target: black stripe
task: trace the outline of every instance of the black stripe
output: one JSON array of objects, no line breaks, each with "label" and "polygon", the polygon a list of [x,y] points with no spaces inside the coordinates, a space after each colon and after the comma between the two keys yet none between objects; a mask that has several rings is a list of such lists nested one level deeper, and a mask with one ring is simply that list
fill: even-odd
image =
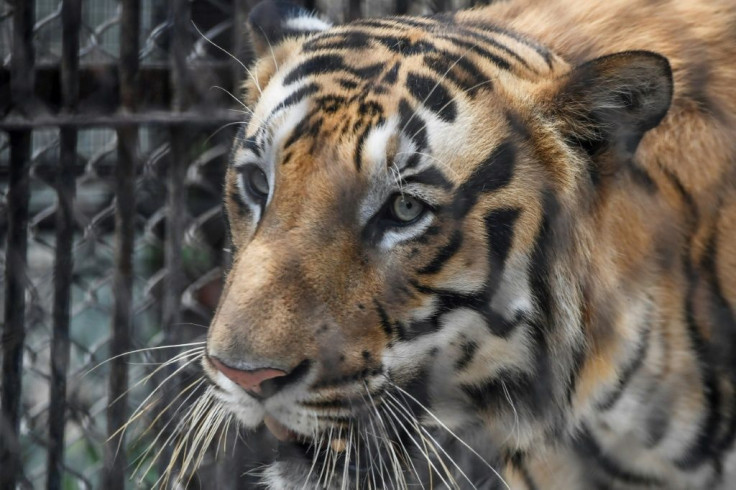
[{"label": "black stripe", "polygon": [[413,28],[420,28],[424,29],[432,27],[437,24],[429,19],[425,19],[413,17],[389,17],[381,19],[363,19],[352,22],[354,26],[364,26],[378,28],[400,29]]},{"label": "black stripe", "polygon": [[411,72],[408,72],[406,80],[406,87],[413,97],[443,120],[450,123],[454,122],[457,115],[457,109],[452,97],[445,87],[434,78],[428,77]]},{"label": "black stripe", "polygon": [[513,50],[498,40],[491,37],[483,33],[481,33],[468,29],[462,29],[462,33],[466,35],[482,41],[504,52],[520,64],[526,68],[532,69],[526,60]]},{"label": "black stripe", "polygon": [[455,370],[460,371],[464,370],[472,361],[479,347],[477,342],[470,340],[464,342],[460,347],[463,354],[456,360],[455,365]]},{"label": "black stripe", "polygon": [[[444,314],[462,308],[467,308],[477,313],[483,318],[492,334],[498,337],[505,338],[520,324],[527,319],[522,315],[518,315],[509,321],[489,307],[490,300],[486,289],[478,293],[469,294],[426,286],[414,280],[410,280],[410,284],[421,293],[435,295],[438,305],[435,313],[429,320],[425,320],[416,325],[412,323],[409,334],[413,338],[425,333],[430,333],[439,330],[439,321]],[[415,332],[415,327],[421,330],[419,333]]]},{"label": "black stripe", "polygon": [[651,325],[647,317],[647,323],[640,342],[633,356],[627,365],[623,369],[619,376],[618,382],[615,388],[609,393],[598,404],[598,408],[603,411],[610,410],[620,398],[629,383],[635,374],[642,365],[648,351],[649,343],[649,339],[651,332]]},{"label": "black stripe", "polygon": [[416,149],[417,152],[422,152],[427,146],[426,122],[418,115],[414,111],[407,100],[402,98],[399,103],[399,110],[400,122],[403,132],[411,138],[417,148]]},{"label": "black stripe", "polygon": [[408,176],[403,178],[403,181],[408,184],[411,183],[416,183],[429,186],[438,187],[448,191],[453,188],[452,184],[444,175],[440,170],[434,167],[430,167],[416,174]]},{"label": "black stripe", "polygon": [[371,44],[371,35],[363,32],[355,31],[348,32],[328,33],[321,34],[304,43],[302,49],[306,52],[331,49],[338,50],[349,50],[353,51],[368,48]]},{"label": "black stripe", "polygon": [[387,73],[383,77],[380,82],[389,85],[394,85],[398,78],[398,73],[401,66],[401,63],[397,61]]},{"label": "black stripe", "polygon": [[262,148],[258,144],[255,137],[248,137],[243,142],[243,147],[253,152],[258,156],[262,156]]},{"label": "black stripe", "polygon": [[639,473],[623,467],[619,462],[612,459],[607,455],[603,451],[587,427],[583,426],[577,439],[576,448],[583,457],[593,459],[599,468],[612,477],[620,482],[632,485],[649,486],[662,486],[663,483],[656,477],[645,475]]},{"label": "black stripe", "polygon": [[463,240],[463,235],[460,230],[456,230],[452,235],[448,243],[444,245],[430,262],[430,263],[418,270],[417,273],[421,275],[428,274],[434,274],[440,271],[445,263],[449,260],[460,250]]},{"label": "black stripe", "polygon": [[539,490],[531,475],[525,465],[524,460],[525,454],[519,451],[515,451],[507,457],[508,462],[520,473],[528,490]]},{"label": "black stripe", "polygon": [[512,131],[521,141],[525,141],[531,139],[532,133],[522,117],[519,113],[510,109],[505,111],[506,120],[509,126]]},{"label": "black stripe", "polygon": [[376,300],[374,300],[374,304],[378,312],[381,326],[389,340],[389,345],[394,340],[405,340],[406,336],[406,330],[404,326],[401,322],[392,322],[382,305]]},{"label": "black stripe", "polygon": [[448,52],[440,50],[436,50],[436,52],[425,55],[423,61],[425,65],[439,76],[444,78],[452,82],[466,93],[472,98],[481,90],[493,90],[493,85],[490,79],[473,63],[465,58],[458,58],[454,55]]},{"label": "black stripe", "polygon": [[641,187],[650,194],[656,193],[659,189],[656,183],[649,174],[647,170],[636,162],[636,160],[630,159],[625,166],[625,168],[628,172],[633,182]]},{"label": "black stripe", "polygon": [[515,32],[504,29],[496,25],[478,22],[468,22],[463,24],[463,27],[475,28],[484,31],[488,31],[498,33],[507,36],[524,45],[531,48],[538,53],[547,64],[550,69],[553,65],[552,61],[553,59],[552,53],[544,46],[534,42],[527,38]]},{"label": "black stripe", "polygon": [[546,191],[543,198],[543,217],[537,235],[529,269],[530,273],[530,281],[533,295],[542,315],[543,328],[550,327],[552,320],[552,296],[548,279],[550,275],[550,252],[553,248],[552,241],[554,237],[552,236],[553,222],[557,219],[559,212],[559,203],[550,191]]},{"label": "black stripe", "polygon": [[442,35],[440,37],[459,47],[475,53],[482,57],[493,64],[500,69],[506,71],[511,71],[511,65],[509,61],[502,57],[487,50],[478,45],[451,35]]},{"label": "black stripe", "polygon": [[463,218],[471,210],[478,200],[479,195],[496,191],[508,185],[513,176],[516,150],[512,142],[507,140],[496,147],[486,159],[478,165],[469,179],[459,186],[452,205],[453,216],[456,220]]},{"label": "black stripe", "polygon": [[676,462],[677,466],[685,470],[692,470],[711,460],[718,464],[712,443],[716,435],[720,425],[721,394],[715,372],[711,363],[706,342],[698,327],[694,309],[695,297],[699,276],[689,259],[690,249],[685,252],[685,264],[686,274],[689,286],[685,303],[685,316],[687,332],[698,363],[703,387],[703,395],[707,403],[704,422],[696,440]]},{"label": "black stripe", "polygon": [[341,71],[349,71],[344,62],[343,57],[335,54],[325,54],[312,57],[304,61],[289,72],[284,79],[284,86],[306,77],[315,74],[323,74]]},{"label": "black stripe", "polygon": [[375,64],[366,66],[361,68],[349,68],[348,71],[353,74],[357,77],[362,80],[368,80],[372,79],[376,77],[381,73],[382,73],[385,67],[385,64],[381,62]]},{"label": "black stripe", "polygon": [[389,36],[387,35],[374,35],[374,40],[385,46],[391,51],[406,57],[427,52],[435,51],[435,46],[431,43],[425,40],[421,39],[414,41],[408,37]]},{"label": "black stripe", "polygon": [[671,403],[655,403],[650,409],[646,416],[645,422],[646,436],[645,447],[650,448],[654,448],[662,441],[670,427],[671,407]]},{"label": "black stripe", "polygon": [[358,136],[356,143],[356,147],[354,157],[354,163],[356,168],[359,173],[362,166],[362,155],[365,139],[366,139],[371,128],[371,126],[366,126]]},{"label": "black stripe", "polygon": [[[724,296],[718,271],[717,263],[718,241],[718,224],[721,220],[719,216],[707,244],[701,264],[705,278],[710,288],[709,309],[715,327],[710,338],[712,357],[717,363],[725,369],[732,386],[736,385],[736,332],[736,315],[728,301]],[[736,394],[730,393],[731,401],[728,410],[721,411],[724,415],[728,413],[729,421],[720,437],[714,444],[714,453],[720,455],[731,448],[736,438]]]},{"label": "black stripe", "polygon": [[319,91],[321,87],[315,83],[310,83],[301,87],[292,93],[279,103],[273,111],[269,114],[268,119],[272,118],[274,114],[290,106],[295,105],[307,97]]},{"label": "black stripe", "polygon": [[511,409],[507,396],[512,400],[517,410],[532,413],[544,413],[546,409],[554,401],[553,384],[550,378],[551,373],[524,372],[503,370],[493,378],[477,384],[462,384],[461,388],[476,409],[492,413],[504,413]]},{"label": "black stripe", "polygon": [[[489,307],[496,293],[504,272],[506,260],[513,242],[514,226],[520,213],[520,209],[510,208],[491,210],[484,219],[488,241],[488,255],[489,269],[492,279],[487,281],[484,287],[480,292],[472,294],[460,293],[454,291],[437,289],[422,285],[413,279],[409,283],[421,293],[436,295],[438,304],[435,314],[430,319],[411,324],[410,333],[413,337],[438,331],[441,316],[459,308],[469,308],[483,317],[488,328],[494,335],[505,338],[520,324],[526,320],[522,313],[508,320]],[[418,273],[436,273],[443,263],[456,253],[461,244],[462,236],[458,234],[446,245],[429,265],[422,269]]]},{"label": "black stripe", "polygon": [[519,208],[502,208],[492,210],[485,215],[484,220],[488,243],[489,253],[490,273],[500,277],[503,272],[508,254],[513,241],[514,233],[514,226],[520,214]]},{"label": "black stripe", "polygon": [[353,89],[357,88],[358,85],[359,84],[353,81],[341,78],[337,80],[338,84],[342,87],[349,90],[353,90]]}]

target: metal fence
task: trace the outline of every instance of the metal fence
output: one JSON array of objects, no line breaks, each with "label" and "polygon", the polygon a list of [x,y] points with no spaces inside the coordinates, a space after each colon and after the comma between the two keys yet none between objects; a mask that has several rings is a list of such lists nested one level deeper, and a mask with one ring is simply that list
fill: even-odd
[{"label": "metal fence", "polygon": [[[172,375],[173,365],[154,374],[149,383],[138,383],[179,350],[165,349],[122,355],[142,348],[186,343],[203,338],[218,296],[228,257],[220,190],[233,127],[242,119],[236,99],[243,69],[226,51],[247,64],[251,57],[243,28],[252,0],[0,0],[0,250],[2,330],[2,383],[0,425],[0,489],[47,487],[51,489],[152,487],[163,470],[153,457],[166,462],[170,441],[164,435],[177,410],[169,410],[162,419],[141,418],[126,435],[117,431],[143,401],[150,407],[150,392],[168,375],[174,379],[152,399],[162,408],[173,401],[187,369]],[[229,454],[215,464],[215,451],[208,455],[187,487],[248,488],[251,480],[243,473],[267,459],[271,448],[257,433],[247,435],[251,444],[233,429],[224,441]],[[306,1],[301,3],[337,21],[367,15],[444,10],[465,5],[442,0],[422,4],[405,0]]]}]

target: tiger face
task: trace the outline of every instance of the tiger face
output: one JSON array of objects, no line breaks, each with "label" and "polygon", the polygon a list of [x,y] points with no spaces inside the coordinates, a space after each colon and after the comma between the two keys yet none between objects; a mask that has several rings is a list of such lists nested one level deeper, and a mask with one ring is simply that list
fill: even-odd
[{"label": "tiger face", "polygon": [[[592,243],[584,228],[599,180],[633,153],[641,137],[665,116],[673,90],[669,65],[663,57],[645,51],[616,54],[573,67],[542,46],[512,32],[451,17],[365,20],[336,28],[283,4],[263,3],[253,11],[250,21],[259,58],[246,85],[247,119],[235,140],[225,186],[225,201],[234,250],[233,264],[208,336],[204,367],[222,404],[249,428],[264,422],[278,438],[301,446],[303,457],[277,463],[265,475],[274,488],[332,484],[334,473],[367,486],[378,477],[370,455],[410,447],[430,457],[425,427],[439,426],[452,432],[481,427],[502,454],[527,448],[568,425],[575,370],[586,348],[581,289]],[[401,454],[390,461],[396,482],[411,473]]]}]

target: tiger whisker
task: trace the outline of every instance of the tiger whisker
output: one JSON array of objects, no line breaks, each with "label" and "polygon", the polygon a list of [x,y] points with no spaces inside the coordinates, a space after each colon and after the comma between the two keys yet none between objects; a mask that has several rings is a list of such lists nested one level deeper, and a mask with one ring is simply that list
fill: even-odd
[{"label": "tiger whisker", "polygon": [[[214,425],[213,420],[218,412],[213,409],[213,397],[206,397],[207,403],[203,405],[201,411],[205,413],[204,417],[198,416],[196,417],[200,422],[197,428],[194,432],[194,437],[192,438],[191,445],[184,456],[184,460],[181,465],[180,472],[186,475],[188,472],[190,476],[187,480],[187,484],[189,483],[193,474],[189,469],[201,450],[202,445],[209,430]],[[172,464],[177,458],[176,453],[172,459]]]},{"label": "tiger whisker", "polygon": [[251,111],[251,115],[255,117],[255,115],[249,107],[241,100],[229,91],[223,87],[218,85],[214,85],[210,88],[212,88],[220,90],[226,94],[231,98],[234,100],[247,111]]},{"label": "tiger whisker", "polygon": [[[157,435],[149,444],[143,452],[130,463],[136,465],[132,475],[137,474],[140,467],[154,448],[161,437],[165,434],[167,429],[175,419],[176,415],[181,411],[183,407],[192,408],[186,405],[189,400],[196,392],[196,388],[206,381],[203,379],[195,381],[197,385],[181,402],[164,426],[159,430]],[[177,435],[175,429],[162,445],[162,447],[166,447],[173,436]],[[186,412],[183,418],[186,419]],[[155,464],[157,457],[153,461]],[[144,432],[141,436],[146,433]]]},{"label": "tiger whisker", "polygon": [[420,486],[424,488],[423,484],[421,482],[421,478],[417,469],[407,449],[401,440],[399,431],[396,425],[402,429],[405,433],[409,434],[406,428],[402,422],[390,408],[385,403],[380,407],[391,412],[387,418],[395,433],[401,442],[400,446],[403,451],[406,461],[415,475]]},{"label": "tiger whisker", "polygon": [[270,40],[261,26],[257,26],[263,35],[263,37],[266,41],[269,47],[270,52],[273,60],[276,71],[280,70],[279,69],[279,65],[274,53],[272,43],[271,45]]},{"label": "tiger whisker", "polygon": [[[404,430],[420,452],[425,458],[431,470],[429,474],[432,475],[432,471],[436,473],[442,481],[448,488],[453,487],[444,478],[439,470],[433,463],[428,451],[431,450],[435,454],[445,473],[450,480],[454,483],[456,488],[458,486],[451,474],[450,470],[444,463],[441,457],[431,444],[428,449],[426,442],[427,441],[426,437],[422,434],[416,421],[402,414],[400,414],[407,422],[412,425],[422,442],[422,446],[416,441],[407,428],[402,425]],[[388,404],[391,400],[386,400],[386,409],[393,411]],[[394,412],[394,415],[398,421],[398,415]],[[393,405],[398,410],[399,406]]]},{"label": "tiger whisker", "polygon": [[[325,479],[326,484],[326,477],[325,473],[328,466],[328,460],[330,456],[331,458],[331,454],[328,450],[326,454],[326,459],[323,464],[318,480],[318,486],[322,481],[324,475]],[[332,440],[333,427],[330,427],[330,429],[327,440],[327,448],[331,448]]]},{"label": "tiger whisker", "polygon": [[[144,474],[149,472],[154,464],[158,459],[173,437],[180,436],[172,451],[171,459],[164,472],[157,481],[156,485],[163,480],[164,487],[168,487],[168,483],[173,473],[174,467],[182,450],[185,449],[192,434],[197,429],[191,427],[190,421],[194,420],[194,423],[204,424],[201,414],[208,406],[212,401],[211,389],[208,389],[188,410],[154,457],[152,461],[146,469]],[[184,472],[182,465],[178,478],[181,481],[181,473]],[[182,432],[182,427],[188,428]]]},{"label": "tiger whisker", "polygon": [[514,416],[514,426],[509,433],[507,437],[503,440],[502,444],[506,443],[512,436],[515,429],[517,436],[517,440],[521,439],[520,438],[520,425],[518,413],[516,408],[513,402],[505,382],[501,379],[501,384],[505,397],[512,409]]},{"label": "tiger whisker", "polygon": [[[396,476],[395,482],[397,487],[400,485],[399,480],[400,475],[404,484],[402,488],[406,488],[406,482],[400,469],[400,465],[398,462],[388,430],[372,396],[369,395],[369,399],[374,410],[377,416],[377,422],[379,423],[382,430],[385,435],[384,439],[386,443],[386,447],[388,450],[390,459],[388,460],[391,462],[394,476]],[[389,471],[389,476],[392,474]]]},{"label": "tiger whisker", "polygon": [[[371,478],[372,482],[372,488],[376,488],[375,474],[373,470],[374,466],[374,460],[371,447],[371,442],[366,436],[366,445],[368,454],[368,458],[370,462],[370,466],[368,472]],[[367,415],[369,424],[373,425],[372,420],[372,413],[368,411]],[[377,441],[377,437],[374,429],[371,434],[376,445],[378,447]],[[368,390],[368,387],[364,380],[363,384],[365,389]],[[367,430],[362,432],[367,436],[368,434]],[[362,392],[360,396],[364,396]]]},{"label": "tiger whisker", "polygon": [[[315,430],[310,445],[314,445],[314,453],[312,457],[312,463],[309,471],[305,479],[302,489],[303,490],[305,489],[313,472],[317,462],[319,455],[319,451],[321,447],[322,442],[323,432],[317,433],[317,424],[315,424]],[[315,422],[317,422],[316,414],[315,416]]]},{"label": "tiger whisker", "polygon": [[[202,378],[200,378],[191,383],[183,389],[154,417],[150,423],[141,433],[139,437],[146,434],[150,430],[153,428],[158,421],[170,408],[179,398],[190,390],[200,385],[206,381]],[[159,432],[159,433],[154,441],[158,439],[162,433],[166,426]],[[172,421],[170,419],[167,425]]]},{"label": "tiger whisker", "polygon": [[390,475],[387,465],[384,463],[383,454],[380,450],[381,442],[386,442],[386,439],[381,435],[377,429],[379,420],[376,420],[376,424],[374,426],[373,418],[380,419],[380,414],[375,408],[372,398],[369,399],[374,411],[373,413],[369,412],[370,416],[369,421],[371,425],[373,437],[376,444],[376,449],[378,457],[378,466],[383,487],[386,488],[386,480],[384,476],[384,468],[386,471],[386,475]]},{"label": "tiger whisker", "polygon": [[[145,413],[145,410],[140,410],[165,384],[176,376],[180,372],[192,363],[199,359],[198,358],[194,358],[184,364],[168,376],[142,401],[133,412],[131,416],[126,423],[115,431],[112,435],[108,437],[108,442],[113,438],[119,435],[124,435],[126,430],[129,425]],[[159,366],[153,373],[137,383],[126,391],[126,393],[148,379],[156,372],[170,364],[169,363]],[[126,394],[124,393],[111,402],[110,405],[114,404],[121,399],[121,397]]]},{"label": "tiger whisker", "polygon": [[193,20],[192,24],[201,37],[207,41],[212,45],[230,57],[238,63],[242,67],[255,83],[256,87],[262,96],[262,91],[257,79],[242,61],[241,61],[234,55],[225,49],[215,43],[201,32]]},{"label": "tiger whisker", "polygon": [[199,346],[204,346],[207,341],[197,342],[180,344],[176,344],[152,347],[138,349],[119,354],[102,361],[82,374],[81,377],[85,377],[100,367],[114,360],[122,357],[145,352],[184,347]]},{"label": "tiger whisker", "polygon": [[[430,434],[428,430],[420,425],[417,425],[418,429],[436,446],[436,448],[440,450],[450,462],[473,488],[477,488],[475,485],[456,462],[435,438]],[[453,479],[453,481],[458,488],[460,488],[459,484]],[[448,469],[448,477],[451,477],[451,474]],[[440,462],[442,461],[440,457]]]},{"label": "tiger whisker", "polygon": [[[508,489],[510,490],[509,484],[505,481],[495,468],[491,465],[473,448],[468,444],[453,431],[432,412],[420,402],[412,395],[389,379],[388,382],[404,396],[409,398],[417,404],[421,408],[441,427],[445,430],[462,445],[473,454],[480,459],[483,464],[489,468],[504,485]],[[390,396],[394,396],[388,392],[386,393]]]}]

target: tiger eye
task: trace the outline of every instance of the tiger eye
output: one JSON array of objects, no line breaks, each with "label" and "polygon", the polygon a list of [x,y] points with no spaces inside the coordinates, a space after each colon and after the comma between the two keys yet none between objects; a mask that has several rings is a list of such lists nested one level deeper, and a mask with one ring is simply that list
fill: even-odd
[{"label": "tiger eye", "polygon": [[424,204],[417,199],[410,196],[397,195],[392,204],[392,212],[395,218],[399,221],[406,223],[413,221],[422,214],[425,208]]}]

